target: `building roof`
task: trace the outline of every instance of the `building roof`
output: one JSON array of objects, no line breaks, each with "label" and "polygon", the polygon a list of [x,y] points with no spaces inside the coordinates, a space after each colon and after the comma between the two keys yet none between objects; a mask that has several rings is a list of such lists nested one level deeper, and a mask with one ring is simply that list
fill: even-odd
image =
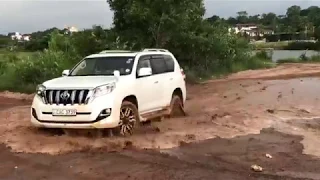
[{"label": "building roof", "polygon": [[247,23],[249,24],[236,24],[236,26],[241,26],[239,27],[244,26],[256,26],[258,25],[251,23]]}]

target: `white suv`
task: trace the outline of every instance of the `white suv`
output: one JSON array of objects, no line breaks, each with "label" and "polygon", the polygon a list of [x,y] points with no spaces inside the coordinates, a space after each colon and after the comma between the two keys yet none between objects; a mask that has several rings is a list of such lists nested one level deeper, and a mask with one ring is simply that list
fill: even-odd
[{"label": "white suv", "polygon": [[138,52],[124,51],[104,51],[98,54],[94,54],[86,57],[81,61],[71,70],[64,70],[61,77],[49,80],[38,86],[36,92],[31,109],[31,121],[34,126],[45,128],[53,128],[94,129],[116,129],[123,135],[127,135],[132,134],[134,128],[141,122],[160,117],[172,114],[175,108],[183,108],[186,98],[186,93],[185,76],[173,54],[164,49],[147,49]]}]

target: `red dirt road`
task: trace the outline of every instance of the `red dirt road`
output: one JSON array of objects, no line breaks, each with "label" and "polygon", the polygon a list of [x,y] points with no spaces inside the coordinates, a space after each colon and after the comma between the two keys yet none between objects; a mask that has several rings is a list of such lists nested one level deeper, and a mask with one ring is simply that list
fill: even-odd
[{"label": "red dirt road", "polygon": [[[320,133],[320,100],[320,79],[316,77],[320,72],[320,65],[308,65],[285,65],[269,70],[248,71],[239,73],[222,80],[216,80],[201,84],[188,87],[188,97],[186,109],[188,116],[184,118],[174,119],[167,119],[144,126],[138,133],[128,138],[117,137],[97,139],[85,137],[72,137],[55,133],[36,130],[30,126],[29,121],[30,96],[11,93],[4,93],[0,95],[0,157],[0,179],[7,180],[62,179],[148,179],[162,180],[173,179],[219,179],[320,179]],[[253,172],[250,167],[255,164],[263,168],[262,172]],[[268,158],[265,154],[270,154],[273,158]]]}]

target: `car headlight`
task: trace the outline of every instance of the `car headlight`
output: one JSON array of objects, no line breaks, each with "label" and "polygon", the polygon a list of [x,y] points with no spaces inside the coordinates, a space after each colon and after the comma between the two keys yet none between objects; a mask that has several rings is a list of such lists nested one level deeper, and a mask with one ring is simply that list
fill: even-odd
[{"label": "car headlight", "polygon": [[97,97],[105,95],[111,93],[115,88],[116,84],[115,83],[111,83],[109,84],[103,85],[95,88],[93,91],[93,97]]},{"label": "car headlight", "polygon": [[38,85],[36,89],[36,94],[42,97],[43,97],[46,89],[47,88],[43,85]]}]

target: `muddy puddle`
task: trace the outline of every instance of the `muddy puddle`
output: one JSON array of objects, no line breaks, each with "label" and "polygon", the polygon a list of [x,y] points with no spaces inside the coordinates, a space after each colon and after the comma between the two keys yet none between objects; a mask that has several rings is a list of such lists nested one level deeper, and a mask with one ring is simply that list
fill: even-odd
[{"label": "muddy puddle", "polygon": [[[320,166],[319,162],[320,152],[319,146],[320,142],[320,93],[320,79],[316,77],[299,77],[299,75],[305,76],[307,71],[315,76],[320,72],[320,65],[289,65],[267,70],[250,71],[242,72],[221,80],[216,80],[200,84],[188,86],[188,97],[186,105],[187,116],[183,118],[169,119],[145,125],[135,134],[131,137],[125,138],[118,137],[92,138],[84,136],[70,136],[54,131],[34,129],[30,124],[30,103],[33,96],[6,92],[0,95],[0,145],[0,154],[1,164],[0,179],[99,179],[107,177],[111,179],[211,179],[271,179],[319,179]],[[249,168],[253,165],[258,165],[263,168],[263,172],[254,172]],[[270,154],[273,158],[268,158],[265,154]]]},{"label": "muddy puddle", "polygon": [[[217,82],[211,82],[203,84],[188,86],[188,98],[186,106],[187,117],[174,119],[166,119],[161,122],[155,122],[145,126],[137,133],[131,137],[126,138],[116,137],[109,138],[109,137],[99,139],[79,136],[74,137],[48,131],[38,130],[32,127],[29,121],[30,107],[25,105],[31,102],[26,100],[12,99],[12,94],[4,96],[0,101],[0,135],[0,142],[11,148],[15,152],[59,154],[97,148],[105,149],[111,152],[123,150],[130,144],[140,149],[165,149],[177,147],[184,143],[197,142],[218,137],[225,138],[232,138],[236,136],[251,134],[258,134],[262,128],[275,127],[278,131],[300,135],[307,130],[303,129],[300,131],[294,130],[299,123],[294,123],[291,119],[298,119],[309,118],[320,116],[319,91],[320,93],[319,78],[297,78],[299,79],[275,80],[244,80]],[[313,150],[309,153],[320,155],[317,151]],[[315,139],[319,136],[314,133],[311,137]],[[308,125],[301,121],[301,126]],[[311,123],[310,127],[317,126]]]}]

